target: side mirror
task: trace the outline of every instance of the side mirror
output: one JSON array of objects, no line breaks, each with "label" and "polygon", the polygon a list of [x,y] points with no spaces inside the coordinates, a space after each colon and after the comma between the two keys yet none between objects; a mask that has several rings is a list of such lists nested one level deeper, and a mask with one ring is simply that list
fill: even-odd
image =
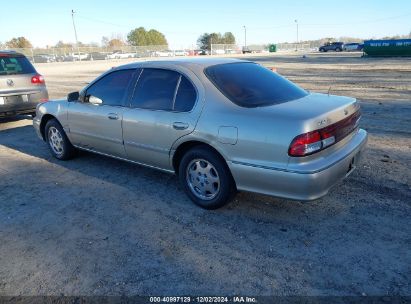
[{"label": "side mirror", "polygon": [[79,93],[80,92],[71,92],[73,93],[69,93],[67,96],[67,101],[70,102],[78,101],[80,96]]},{"label": "side mirror", "polygon": [[88,102],[95,105],[99,105],[103,103],[102,99],[99,98],[91,95],[89,96],[88,97]]}]

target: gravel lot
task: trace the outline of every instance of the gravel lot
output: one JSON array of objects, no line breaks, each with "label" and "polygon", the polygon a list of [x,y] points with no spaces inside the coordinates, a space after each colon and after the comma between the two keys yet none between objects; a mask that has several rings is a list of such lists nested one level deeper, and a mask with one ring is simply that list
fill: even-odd
[{"label": "gravel lot", "polygon": [[[189,294],[208,295],[411,295],[411,59],[362,58],[357,54],[328,54],[283,55],[244,57],[277,68],[279,72],[309,90],[357,97],[361,102],[363,114],[362,125],[370,134],[368,148],[358,170],[321,200],[309,203],[301,203],[241,192],[234,202],[217,211],[205,211],[193,205],[185,195],[173,176],[134,165],[84,152],[74,160],[62,162],[52,158],[45,144],[37,138],[28,117],[0,120],[0,295],[185,295]],[[52,98],[58,98],[79,89],[106,69],[127,61],[40,64],[36,67],[45,77]]]}]

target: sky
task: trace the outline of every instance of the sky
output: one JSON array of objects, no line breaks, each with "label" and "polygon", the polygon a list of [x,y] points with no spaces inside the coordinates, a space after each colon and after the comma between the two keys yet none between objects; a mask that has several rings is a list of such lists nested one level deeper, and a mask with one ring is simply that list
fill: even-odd
[{"label": "sky", "polygon": [[405,0],[326,0],[294,0],[290,1],[270,0],[158,0],[154,1],[112,0],[79,0],[61,1],[41,0],[31,1],[19,1],[19,9],[15,1],[1,1],[0,42],[5,42],[14,37],[24,36],[36,47],[54,46],[59,40],[66,42],[75,42],[71,13],[71,9],[75,11],[74,17],[79,41],[86,43],[94,42],[101,43],[102,36],[114,37],[120,34],[125,39],[130,30],[142,26],[148,29],[155,29],[164,33],[171,48],[187,48],[195,46],[198,37],[204,32],[231,32],[235,35],[238,45],[244,45],[244,25],[247,33],[247,45],[286,42],[295,42],[298,23],[300,41],[329,37],[337,37],[346,36],[362,38],[375,38],[399,34],[403,35],[411,33],[411,0]]}]

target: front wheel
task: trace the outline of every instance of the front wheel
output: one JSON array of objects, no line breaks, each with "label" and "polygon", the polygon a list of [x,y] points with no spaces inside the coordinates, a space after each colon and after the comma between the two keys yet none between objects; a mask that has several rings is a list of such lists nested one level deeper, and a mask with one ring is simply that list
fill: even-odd
[{"label": "front wheel", "polygon": [[216,209],[221,207],[228,203],[234,196],[236,192],[235,184],[230,172],[224,160],[211,150],[203,147],[198,147],[188,151],[183,157],[180,163],[179,170],[179,179],[185,191],[192,201],[199,206],[205,209]]},{"label": "front wheel", "polygon": [[46,141],[53,156],[60,160],[67,160],[71,158],[75,155],[75,148],[70,142],[65,133],[62,127],[56,119],[52,119],[47,122],[45,129],[45,133]]}]

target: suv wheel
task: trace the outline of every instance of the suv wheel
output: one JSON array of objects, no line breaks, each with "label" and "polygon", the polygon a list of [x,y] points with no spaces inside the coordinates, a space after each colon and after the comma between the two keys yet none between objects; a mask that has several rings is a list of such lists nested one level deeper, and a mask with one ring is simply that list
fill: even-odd
[{"label": "suv wheel", "polygon": [[235,184],[228,167],[224,161],[215,153],[208,149],[203,147],[198,147],[190,150],[184,155],[180,163],[179,170],[179,179],[185,191],[192,201],[199,206],[205,209],[216,209],[221,207],[228,203],[234,196],[236,192]]},{"label": "suv wheel", "polygon": [[336,51],[337,52],[341,52],[343,50],[340,48],[336,48],[335,52]]},{"label": "suv wheel", "polygon": [[47,122],[45,129],[45,133],[46,141],[53,156],[60,160],[67,160],[71,158],[75,155],[75,148],[70,142],[65,133],[62,127],[56,119],[52,119]]}]

